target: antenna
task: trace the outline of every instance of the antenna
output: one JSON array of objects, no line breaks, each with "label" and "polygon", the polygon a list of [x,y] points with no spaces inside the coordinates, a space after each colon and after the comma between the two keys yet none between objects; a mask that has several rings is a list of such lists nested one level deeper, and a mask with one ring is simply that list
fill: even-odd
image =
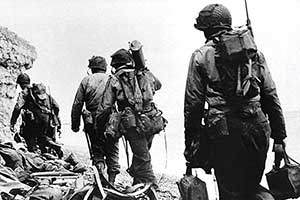
[{"label": "antenna", "polygon": [[249,30],[250,30],[252,37],[254,37],[252,28],[251,23],[249,16],[247,2],[247,0],[244,0],[246,12],[247,22],[246,20],[246,25]]}]

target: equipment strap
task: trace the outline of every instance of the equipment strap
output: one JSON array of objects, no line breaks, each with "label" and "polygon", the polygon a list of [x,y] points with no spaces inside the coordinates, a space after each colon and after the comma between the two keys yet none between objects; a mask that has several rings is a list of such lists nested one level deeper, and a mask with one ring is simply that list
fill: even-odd
[{"label": "equipment strap", "polygon": [[300,165],[300,163],[299,163],[288,155],[286,152],[285,147],[284,150],[284,154],[283,152],[284,161],[285,165],[291,165],[291,161],[292,161],[298,165]]},{"label": "equipment strap", "polygon": [[164,138],[165,152],[165,171],[167,169],[168,163],[168,153],[167,138],[165,129],[163,130],[164,134]]},{"label": "equipment strap", "polygon": [[127,160],[127,166],[129,170],[129,168],[130,163],[129,158],[128,143],[128,142],[124,136],[123,135],[122,139],[125,151]]}]

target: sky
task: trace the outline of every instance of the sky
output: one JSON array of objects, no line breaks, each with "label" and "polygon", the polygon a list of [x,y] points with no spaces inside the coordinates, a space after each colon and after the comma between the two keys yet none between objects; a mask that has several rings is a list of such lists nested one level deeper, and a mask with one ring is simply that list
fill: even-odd
[{"label": "sky", "polygon": [[[182,155],[183,147],[183,142],[178,140],[172,141],[176,138],[183,139],[183,106],[185,82],[189,60],[193,51],[203,45],[205,40],[203,34],[193,27],[199,11],[209,3],[223,3],[231,12],[234,26],[244,25],[246,21],[245,9],[243,0],[192,0],[186,1],[178,0],[59,0],[1,0],[0,25],[8,28],[27,40],[36,47],[38,58],[34,63],[33,68],[27,71],[35,83],[42,82],[51,89],[51,94],[61,106],[61,120],[69,126],[71,108],[76,91],[82,78],[87,75],[87,69],[88,59],[95,55],[104,56],[110,64],[110,55],[121,48],[128,48],[128,41],[139,40],[143,45],[143,50],[147,66],[161,81],[163,85],[162,89],[156,94],[155,101],[169,121],[167,131],[170,149],[176,149],[171,156]],[[256,42],[259,48],[265,55],[274,80],[275,80],[282,105],[284,111],[291,111],[300,110],[299,94],[300,82],[299,76],[300,68],[300,39],[299,35],[300,25],[299,16],[300,0],[273,1],[269,0],[248,0],[249,15],[251,19]]]}]

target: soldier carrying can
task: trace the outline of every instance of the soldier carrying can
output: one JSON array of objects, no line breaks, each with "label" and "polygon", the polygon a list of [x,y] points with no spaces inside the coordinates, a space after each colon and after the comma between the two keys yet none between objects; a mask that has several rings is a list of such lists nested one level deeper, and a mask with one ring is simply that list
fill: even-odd
[{"label": "soldier carrying can", "polygon": [[[265,188],[259,185],[263,176],[270,138],[274,139],[274,150],[276,154],[280,154],[285,145],[286,132],[285,123],[275,85],[263,54],[257,49],[250,31],[246,30],[236,30],[231,27],[231,15],[228,9],[220,4],[210,4],[201,10],[194,26],[198,30],[203,31],[206,41],[205,45],[194,51],[190,60],[186,84],[184,106],[185,150],[184,154],[188,164],[194,163],[193,152],[193,140],[198,137],[206,138],[206,142],[210,144],[203,156],[198,158],[201,167],[207,172],[214,168],[217,180],[221,200],[242,199],[274,199]],[[204,104],[208,104],[208,109],[204,110]],[[204,125],[200,122],[204,120]]]}]

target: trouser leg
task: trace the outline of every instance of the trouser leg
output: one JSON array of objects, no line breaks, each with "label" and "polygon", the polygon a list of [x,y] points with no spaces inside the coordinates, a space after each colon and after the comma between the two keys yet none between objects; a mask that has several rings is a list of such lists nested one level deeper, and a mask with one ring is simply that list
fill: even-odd
[{"label": "trouser leg", "polygon": [[31,152],[36,152],[37,150],[37,131],[34,127],[30,126],[32,127],[25,126],[23,130],[23,137],[26,143],[28,151]]},{"label": "trouser leg", "polygon": [[111,138],[107,138],[105,141],[104,147],[105,155],[105,159],[107,166],[107,170],[109,181],[113,183],[116,176],[120,171],[119,158],[119,142],[114,140]]},{"label": "trouser leg", "polygon": [[131,175],[134,179],[133,184],[141,183],[150,182],[154,183],[156,180],[155,181],[155,176],[152,167],[151,160],[151,156],[148,147],[148,142],[146,137],[144,136],[140,136],[134,137],[134,135],[140,134],[133,131],[131,134],[131,137],[127,137],[133,154],[132,163],[129,169],[130,176]]},{"label": "trouser leg", "polygon": [[37,139],[38,145],[39,143],[39,148],[42,154],[43,153],[48,153],[47,150],[47,143],[46,136],[42,135],[43,136],[38,136]]},{"label": "trouser leg", "polygon": [[240,120],[229,119],[228,123],[230,132],[229,135],[219,137],[214,140],[214,150],[213,163],[217,180],[218,182],[220,196],[220,200],[242,199],[240,197],[244,199],[250,198],[254,194],[256,193],[263,175],[269,143],[269,134],[267,129],[265,130],[264,124],[255,124],[251,122],[244,122]]},{"label": "trouser leg", "polygon": [[63,152],[60,145],[58,145],[55,141],[54,143],[53,139],[47,136],[45,136],[46,143],[46,147],[47,146],[54,150],[59,159],[61,159],[63,156]]},{"label": "trouser leg", "polygon": [[104,151],[103,149],[104,145],[104,141],[102,137],[100,137],[100,134],[96,134],[98,133],[94,130],[90,130],[88,131],[86,130],[88,135],[90,139],[91,148],[92,152],[92,164],[95,165],[99,163],[100,162],[104,163]]},{"label": "trouser leg", "polygon": [[24,135],[24,139],[26,143],[28,151],[31,152],[36,152],[37,148],[36,143],[36,137],[28,135]]},{"label": "trouser leg", "polygon": [[151,149],[154,136],[155,135],[150,135],[152,136],[148,136],[146,137],[148,144],[148,149],[150,150]]}]

